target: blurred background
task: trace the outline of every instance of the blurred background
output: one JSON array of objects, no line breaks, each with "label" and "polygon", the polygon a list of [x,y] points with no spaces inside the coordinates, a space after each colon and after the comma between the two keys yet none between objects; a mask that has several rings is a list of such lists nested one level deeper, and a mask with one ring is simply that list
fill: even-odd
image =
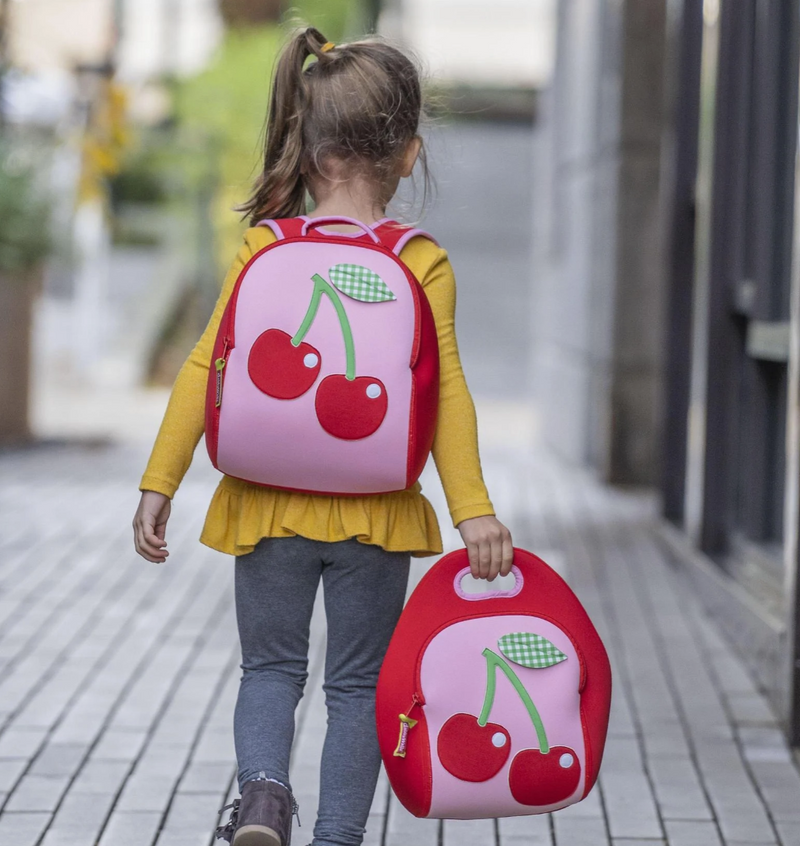
[{"label": "blurred background", "polygon": [[232,206],[245,198],[256,170],[272,62],[292,20],[307,20],[336,42],[378,30],[420,56],[435,104],[425,130],[438,191],[424,214],[413,186],[401,196],[394,213],[431,229],[450,252],[459,284],[458,329],[465,371],[479,408],[482,441],[488,448],[545,449],[567,464],[587,468],[604,484],[643,486],[656,497],[666,527],[662,535],[678,557],[697,563],[697,586],[785,719],[792,740],[800,740],[798,586],[800,341],[797,200],[798,4],[786,0],[493,0],[315,0],[0,0],[0,440],[5,457],[63,445],[136,445],[132,467],[142,468],[176,372],[204,326],[244,227]]}]

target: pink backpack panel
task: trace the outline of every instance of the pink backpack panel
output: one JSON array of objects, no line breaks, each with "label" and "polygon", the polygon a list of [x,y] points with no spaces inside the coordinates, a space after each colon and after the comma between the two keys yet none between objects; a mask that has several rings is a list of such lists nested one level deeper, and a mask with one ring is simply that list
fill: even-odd
[{"label": "pink backpack panel", "polygon": [[[431,310],[421,286],[397,255],[409,238],[424,233],[386,221],[372,229],[350,218],[302,218],[266,222],[279,239],[253,256],[239,276],[221,322],[209,376],[206,412],[206,440],[212,463],[225,474],[268,486],[321,494],[356,495],[404,490],[416,481],[423,468],[433,440],[438,402],[438,340]],[[322,232],[315,227],[332,223],[360,225],[364,235]]]},{"label": "pink backpack panel", "polygon": [[376,713],[381,752],[392,787],[403,805],[416,816],[451,819],[491,818],[551,812],[580,801],[593,787],[600,767],[609,717],[612,674],[605,649],[585,610],[567,584],[539,558],[523,550],[515,549],[513,590],[466,594],[460,582],[470,571],[465,549],[445,556],[423,578],[406,605],[387,652],[378,683]]}]

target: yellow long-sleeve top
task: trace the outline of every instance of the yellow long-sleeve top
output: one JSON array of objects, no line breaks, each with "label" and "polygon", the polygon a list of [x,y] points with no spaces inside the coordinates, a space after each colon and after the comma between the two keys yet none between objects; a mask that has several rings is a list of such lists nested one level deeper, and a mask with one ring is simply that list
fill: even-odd
[{"label": "yellow long-sleeve top", "polygon": [[[251,552],[261,538],[300,535],[314,540],[335,541],[351,538],[392,551],[408,551],[419,557],[442,552],[442,541],[435,513],[417,482],[406,491],[356,497],[337,497],[296,493],[262,486],[223,476],[210,503],[200,541],[227,554],[242,555]],[[432,308],[439,341],[440,359],[440,393],[437,428],[432,451],[454,525],[473,517],[495,514],[482,478],[478,449],[476,415],[460,364],[454,325],[456,292],[453,272],[446,252],[425,238],[415,237],[402,250],[399,256],[421,283]],[[191,462],[195,448],[203,433],[206,386],[214,342],[222,315],[239,274],[251,257],[276,239],[267,226],[247,229],[243,244],[226,277],[222,291],[206,329],[178,375],[139,490],[152,490],[173,497]]]}]

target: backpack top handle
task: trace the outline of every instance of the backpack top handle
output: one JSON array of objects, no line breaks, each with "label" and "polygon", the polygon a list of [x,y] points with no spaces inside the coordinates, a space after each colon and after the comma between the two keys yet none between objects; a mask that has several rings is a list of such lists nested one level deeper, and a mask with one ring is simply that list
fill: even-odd
[{"label": "backpack top handle", "polygon": [[[377,244],[381,243],[379,238],[372,229],[362,222],[350,217],[342,216],[325,216],[306,220],[301,229],[301,235],[306,236],[309,230],[320,226],[334,224],[346,224],[355,226],[359,228],[373,240]],[[342,234],[340,233],[323,233],[326,234]]]}]

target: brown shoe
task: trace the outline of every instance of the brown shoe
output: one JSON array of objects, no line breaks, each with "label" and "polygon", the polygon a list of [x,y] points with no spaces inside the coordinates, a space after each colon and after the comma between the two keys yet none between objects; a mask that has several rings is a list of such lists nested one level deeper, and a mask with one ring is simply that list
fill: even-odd
[{"label": "brown shoe", "polygon": [[241,799],[235,799],[231,806],[233,809],[227,825],[218,827],[216,837],[227,840],[234,846],[291,846],[292,815],[297,813],[298,808],[293,796],[284,786],[276,782],[260,779],[247,781],[243,786]]}]

